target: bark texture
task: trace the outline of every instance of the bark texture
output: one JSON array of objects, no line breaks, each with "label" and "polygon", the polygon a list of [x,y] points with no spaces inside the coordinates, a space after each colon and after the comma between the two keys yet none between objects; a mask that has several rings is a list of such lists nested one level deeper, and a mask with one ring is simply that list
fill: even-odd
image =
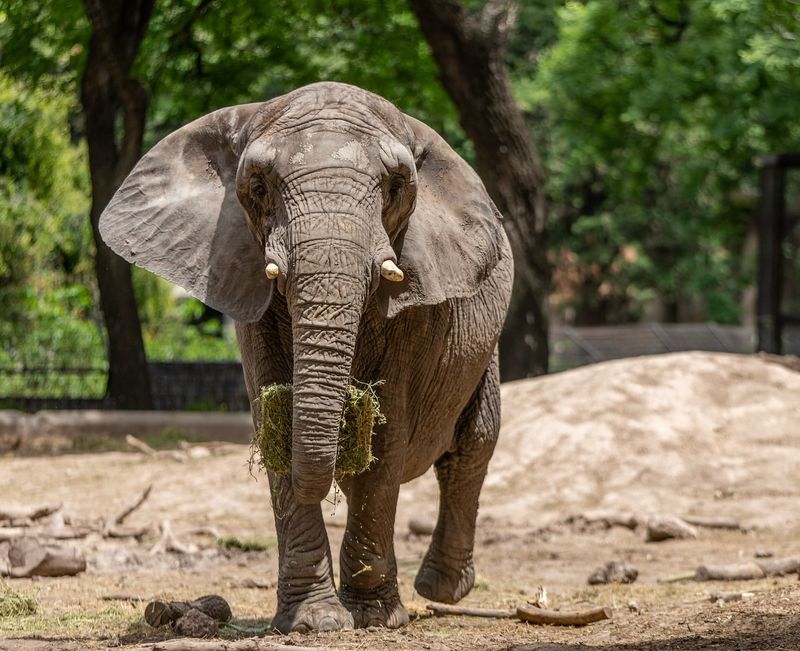
[{"label": "bark texture", "polygon": [[459,111],[461,125],[475,145],[477,168],[492,199],[506,218],[505,225],[515,259],[515,277],[513,298],[501,339],[500,364],[502,379],[509,380],[546,373],[548,366],[548,329],[546,303],[552,271],[547,258],[546,215],[543,171],[520,110],[513,97],[505,62],[509,34],[515,19],[515,3],[505,0],[488,0],[480,12],[469,12],[459,0],[409,0],[440,69],[442,83]]},{"label": "bark texture", "polygon": [[130,265],[116,254],[103,242],[98,229],[100,215],[121,183],[140,157],[147,107],[147,93],[139,82],[130,78],[130,72],[149,22],[154,0],[83,0],[92,28],[86,66],[81,81],[81,101],[84,113],[92,189],[91,223],[96,250],[95,265],[102,311],[108,335],[108,352],[109,370],[107,397],[114,407],[126,409],[146,409],[152,406],[150,386],[140,322],[133,290]]}]

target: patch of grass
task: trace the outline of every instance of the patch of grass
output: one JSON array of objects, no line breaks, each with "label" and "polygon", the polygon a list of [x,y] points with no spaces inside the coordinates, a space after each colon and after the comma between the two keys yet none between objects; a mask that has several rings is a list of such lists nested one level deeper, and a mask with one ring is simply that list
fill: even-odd
[{"label": "patch of grass", "polygon": [[217,539],[217,545],[225,549],[236,549],[247,552],[250,551],[269,551],[274,550],[277,546],[277,540],[273,537],[266,538],[262,537],[249,537],[228,536]]},{"label": "patch of grass", "polygon": [[0,618],[21,617],[33,615],[37,612],[37,602],[35,598],[29,595],[13,590],[7,583],[0,581]]},{"label": "patch of grass", "polygon": [[194,436],[178,428],[171,427],[167,427],[160,430],[159,432],[141,437],[148,445],[157,450],[174,449],[179,447],[180,442],[185,441],[191,443],[207,440],[202,437]]},{"label": "patch of grass", "polygon": [[491,588],[490,583],[483,577],[477,576],[474,582],[473,590],[478,591],[489,591]]},{"label": "patch of grass", "polygon": [[35,614],[4,619],[0,628],[3,632],[23,636],[58,634],[65,637],[75,636],[96,637],[104,639],[115,632],[122,632],[142,622],[142,614],[137,603],[134,607],[114,604],[98,610],[85,609],[56,613],[39,612]]},{"label": "patch of grass", "polygon": [[[347,390],[347,394],[338,441],[335,475],[337,479],[358,474],[366,470],[374,459],[372,455],[371,442],[375,425],[385,423],[385,418],[381,412],[375,388],[379,383],[361,383],[351,380]],[[259,427],[254,435],[251,461],[257,456],[262,466],[280,475],[287,475],[291,469],[292,386],[287,384],[274,384],[261,389],[258,400],[260,417]]]}]

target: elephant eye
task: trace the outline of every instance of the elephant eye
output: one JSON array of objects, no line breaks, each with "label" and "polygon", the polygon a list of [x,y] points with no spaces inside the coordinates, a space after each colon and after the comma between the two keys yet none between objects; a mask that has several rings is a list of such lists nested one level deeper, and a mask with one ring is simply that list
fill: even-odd
[{"label": "elephant eye", "polygon": [[258,174],[254,174],[250,179],[250,195],[258,199],[262,199],[265,197],[267,192],[266,185],[263,178]]},{"label": "elephant eye", "polygon": [[389,197],[391,201],[394,201],[401,192],[405,184],[405,179],[399,176],[395,176],[390,180],[389,191]]}]

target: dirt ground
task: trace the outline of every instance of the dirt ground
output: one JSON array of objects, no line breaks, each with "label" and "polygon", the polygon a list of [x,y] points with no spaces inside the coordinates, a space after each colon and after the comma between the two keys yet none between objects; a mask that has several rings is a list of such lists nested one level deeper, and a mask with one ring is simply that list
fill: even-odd
[{"label": "dirt ground", "polygon": [[[504,386],[503,429],[484,490],[475,553],[477,584],[462,605],[507,608],[531,599],[538,585],[546,587],[552,607],[612,606],[613,619],[581,628],[539,627],[506,620],[430,616],[413,588],[414,574],[427,547],[427,538],[408,535],[408,519],[436,517],[436,487],[432,472],[402,488],[395,538],[402,597],[412,616],[410,625],[398,631],[370,630],[275,638],[275,642],[343,649],[535,649],[539,650],[620,649],[655,651],[709,649],[800,649],[800,583],[798,575],[732,583],[684,581],[664,582],[658,580],[691,572],[701,563],[738,562],[768,551],[779,557],[800,553],[800,373],[758,358],[706,353],[684,353],[606,363]],[[218,592],[230,601],[238,630],[226,630],[225,637],[238,638],[265,631],[275,606],[275,589],[248,587],[247,580],[274,581],[278,567],[265,478],[248,473],[248,447],[229,445],[205,457],[177,459],[122,452],[0,458],[0,506],[61,502],[72,518],[96,518],[117,512],[152,482],[152,495],[128,523],[155,527],[143,541],[108,541],[92,536],[81,542],[89,564],[88,572],[72,578],[20,579],[8,583],[16,590],[35,596],[40,606],[36,615],[0,619],[0,650],[132,648],[170,636],[170,630],[153,630],[142,622],[143,601],[106,599],[110,596],[188,598]],[[646,543],[643,529],[591,525],[570,515],[631,512],[643,521],[650,513],[738,518],[743,530],[700,529],[698,539]],[[623,559],[639,568],[638,581],[629,585],[589,586],[586,579],[600,564]],[[253,553],[222,549],[210,537],[185,533],[197,526],[212,526],[225,536],[259,536],[269,549]],[[162,519],[168,519],[180,539],[198,546],[195,554],[149,553]],[[323,505],[335,556],[341,539],[347,506],[332,501]],[[752,591],[754,597],[725,605],[709,601],[710,591]]]}]

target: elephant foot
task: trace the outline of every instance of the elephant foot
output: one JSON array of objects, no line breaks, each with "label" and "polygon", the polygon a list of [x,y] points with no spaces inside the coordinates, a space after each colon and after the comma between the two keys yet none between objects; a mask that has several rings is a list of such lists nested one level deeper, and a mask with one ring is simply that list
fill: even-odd
[{"label": "elephant foot", "polygon": [[342,586],[340,590],[340,597],[342,602],[352,615],[354,623],[356,628],[378,627],[393,628],[399,628],[408,624],[409,620],[408,612],[401,602],[396,585],[391,588],[385,585],[376,589],[366,591],[356,590],[348,586]]},{"label": "elephant foot", "polygon": [[279,604],[278,610],[272,621],[272,630],[278,633],[285,634],[293,632],[307,633],[321,631],[331,631],[351,629],[354,627],[353,617],[337,598],[332,598],[319,601],[306,601],[290,605]]},{"label": "elephant foot", "polygon": [[422,596],[437,602],[451,604],[459,601],[470,592],[474,584],[475,576],[473,561],[471,554],[460,560],[446,558],[433,550],[429,550],[417,574],[415,581],[415,590]]}]

